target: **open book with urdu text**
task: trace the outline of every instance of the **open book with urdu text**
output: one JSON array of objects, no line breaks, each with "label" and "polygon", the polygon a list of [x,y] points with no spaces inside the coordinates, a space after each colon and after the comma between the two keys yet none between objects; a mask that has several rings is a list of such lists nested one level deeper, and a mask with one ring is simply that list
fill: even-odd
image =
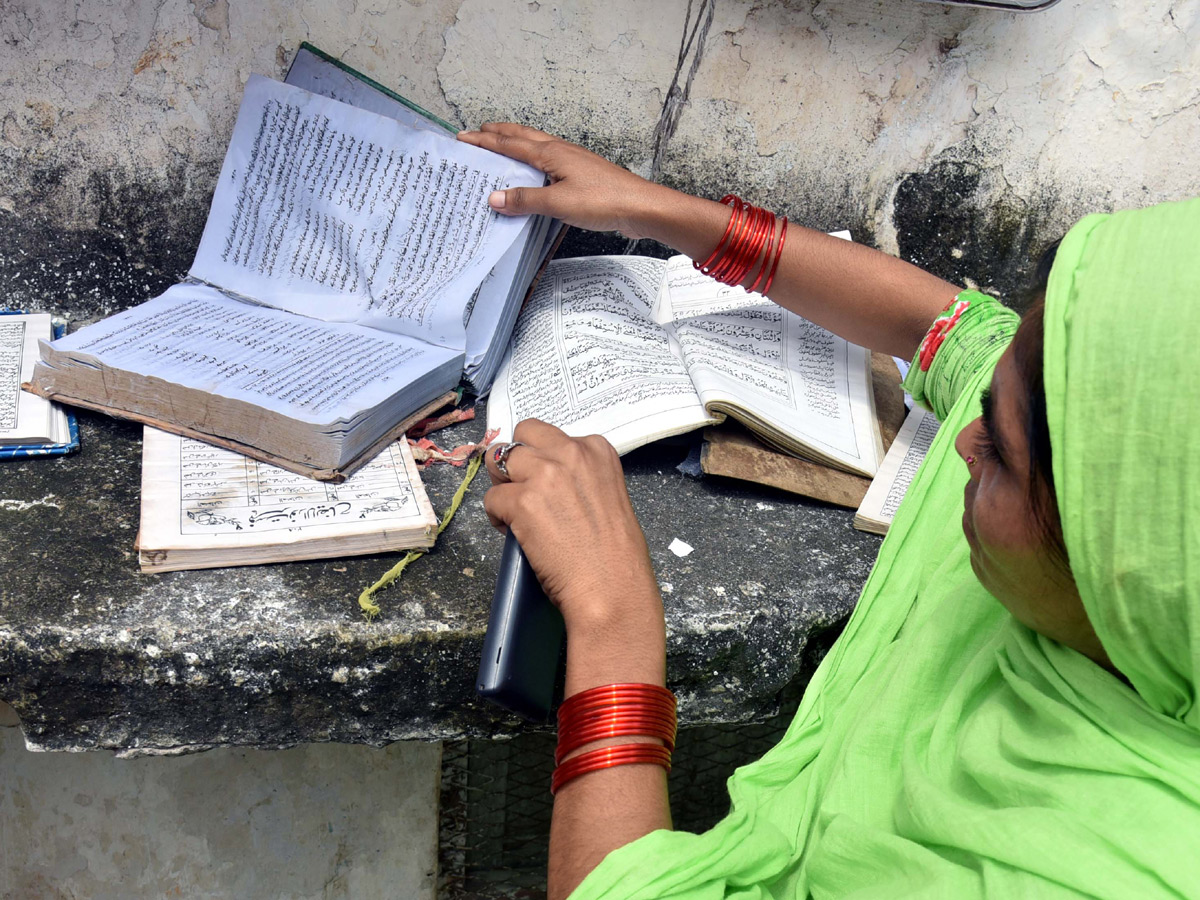
[{"label": "open book with urdu text", "polygon": [[[225,446],[318,478],[338,480],[393,440],[397,423],[466,380],[484,391],[504,351],[515,315],[548,245],[550,224],[546,219],[497,216],[486,204],[491,190],[544,184],[543,174],[517,161],[459,142],[438,126],[420,127],[293,85],[250,76],[189,279],[149,301],[42,346],[29,389],[45,397],[92,408]],[[379,93],[364,81],[336,81],[327,62],[312,53],[293,79],[315,88],[338,87],[349,101]]]},{"label": "open book with urdu text", "polygon": [[519,317],[510,354],[500,368],[488,406],[488,428],[499,428],[501,440],[511,435],[517,423],[532,416],[558,426],[571,435],[603,434],[621,454],[648,442],[734,417],[766,442],[785,452],[869,477],[875,474],[883,453],[870,382],[868,352],[744,289],[727,287],[696,271],[683,255],[665,261],[631,255],[555,260],[548,267]]}]

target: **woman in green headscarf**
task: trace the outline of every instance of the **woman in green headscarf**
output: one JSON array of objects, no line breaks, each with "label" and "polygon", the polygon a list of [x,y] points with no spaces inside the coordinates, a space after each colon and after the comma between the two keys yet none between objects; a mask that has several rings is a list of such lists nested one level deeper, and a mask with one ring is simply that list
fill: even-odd
[{"label": "woman in green headscarf", "polygon": [[[1084,219],[1062,240],[1041,305],[1022,321],[987,296],[957,289],[897,260],[800,229],[790,236],[771,299],[863,345],[916,359],[905,384],[944,424],[896,517],[854,615],[810,684],[783,742],[730,780],[730,816],[702,835],[671,832],[663,772],[655,765],[627,765],[580,776],[557,793],[551,842],[550,896],[629,898],[992,896],[1200,897],[1200,706],[1196,699],[1200,646],[1200,418],[1189,398],[1200,376],[1200,199]],[[661,601],[614,453],[597,439],[573,440],[547,425],[527,421],[515,435],[526,444],[512,452],[485,503],[492,520],[512,528],[568,624],[568,694],[614,682],[664,683]],[[709,254],[730,218],[727,208],[648,184],[580,149],[520,126],[498,125],[462,139],[527,160],[551,174],[550,187],[494,195],[492,207],[507,213],[543,212],[586,227],[653,236],[697,259]]]}]

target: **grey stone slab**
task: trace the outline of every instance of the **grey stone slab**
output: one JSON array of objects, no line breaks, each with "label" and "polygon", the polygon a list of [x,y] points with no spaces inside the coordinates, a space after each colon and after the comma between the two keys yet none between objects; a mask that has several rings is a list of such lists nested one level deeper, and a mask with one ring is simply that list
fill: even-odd
[{"label": "grey stone slab", "polygon": [[[413,565],[398,584],[379,596],[383,615],[367,623],[355,599],[399,558],[394,555],[154,575],[139,574],[133,545],[139,519],[140,426],[84,412],[79,417],[83,449],[75,456],[0,463],[0,697],[18,711],[29,746],[50,750],[114,749],[133,756],[234,744],[274,748],[321,740],[380,745],[397,740],[509,735],[524,725],[475,698],[473,687],[502,541],[482,512],[483,477],[433,551]],[[774,711],[779,691],[797,675],[809,637],[843,620],[868,574],[879,540],[851,529],[851,512],[713,478],[694,479],[674,469],[688,453],[688,443],[663,443],[631,453],[625,460],[627,482],[662,586],[668,625],[669,680],[680,698],[682,724],[761,719]],[[53,281],[28,280],[34,265],[0,271],[0,285],[42,307],[86,319],[141,300],[168,280],[157,267],[130,265],[130,252],[93,255],[101,271],[89,271],[88,290],[67,303],[37,303],[37,297],[54,297]],[[436,510],[445,509],[463,473],[444,465],[429,469],[424,480]],[[65,241],[60,234],[44,242],[55,251],[55,273],[71,269],[73,249],[86,245],[86,235]],[[452,445],[481,437],[483,418],[440,433],[439,442]],[[106,294],[105,264],[120,268],[120,294]],[[667,550],[677,536],[696,550],[684,559]],[[606,249],[591,238],[585,245],[591,253]]]},{"label": "grey stone slab", "polygon": [[199,900],[340,900],[351,898],[435,899],[437,799],[441,750],[438,744],[405,741],[382,749],[332,744],[310,745],[277,752],[228,747],[180,759],[117,760],[107,753],[45,755],[27,752],[16,729],[0,728],[0,896],[17,900],[159,900],[166,897]]}]

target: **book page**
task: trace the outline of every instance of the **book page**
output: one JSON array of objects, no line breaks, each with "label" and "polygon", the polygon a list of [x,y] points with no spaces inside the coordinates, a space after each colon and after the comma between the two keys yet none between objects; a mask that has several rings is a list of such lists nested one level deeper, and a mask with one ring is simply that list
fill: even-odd
[{"label": "book page", "polygon": [[526,218],[499,216],[486,203],[490,191],[518,185],[541,186],[545,176],[529,166],[434,133],[415,130],[389,118],[254,75],[247,85],[191,276],[266,305],[329,321],[352,321],[458,349],[465,345],[464,309],[479,284],[520,233]]},{"label": "book page", "polygon": [[50,338],[52,330],[50,314],[21,314],[17,315],[0,315],[0,444],[39,444],[52,443],[57,436],[54,411],[49,401],[21,390],[21,383],[28,380],[38,357],[38,340]]},{"label": "book page", "polygon": [[[665,280],[670,283],[670,291],[660,291],[652,312],[652,319],[661,325],[699,316],[752,308],[770,308],[776,305],[762,294],[749,292],[739,285],[731,286],[721,283],[697,270],[688,256],[678,255],[667,260]],[[830,232],[830,236],[850,241],[850,231]]]},{"label": "book page", "polygon": [[736,411],[739,417],[799,440],[815,457],[867,475],[874,475],[882,452],[870,393],[869,352],[777,306],[695,317],[668,326],[681,347],[683,360],[705,405],[711,410]]},{"label": "book page", "polygon": [[904,496],[939,429],[939,422],[933,414],[918,406],[913,407],[889,449],[855,516],[855,526],[863,530],[886,533]]},{"label": "book page", "polygon": [[142,513],[142,541],[145,548],[203,548],[283,545],[316,539],[399,530],[427,538],[423,531],[436,529],[436,518],[418,475],[407,440],[394,443],[341,484],[322,483],[196,440],[146,427],[144,431]]},{"label": "book page", "polygon": [[250,403],[304,422],[320,424],[346,423],[363,410],[372,409],[405,386],[462,354],[406,337],[380,332],[350,324],[327,323],[236,301],[205,285],[177,284],[155,299],[77,331],[42,348],[42,360],[49,365],[103,366]]},{"label": "book page", "polygon": [[659,290],[652,312],[652,320],[663,325],[703,315],[720,313],[747,308],[770,308],[776,305],[762,294],[751,293],[741,286],[731,286],[721,283],[697,270],[688,256],[678,255],[667,260],[664,282],[669,284],[669,290]]},{"label": "book page", "polygon": [[466,339],[465,350],[467,369],[478,365],[488,351],[507,306],[508,298],[522,264],[530,253],[535,252],[537,248],[530,246],[531,233],[536,225],[545,225],[546,219],[531,216],[518,238],[485,278],[472,297],[465,312]]},{"label": "book page", "polygon": [[718,420],[704,411],[686,370],[674,352],[668,335],[649,319],[650,308],[662,276],[663,262],[642,257],[616,256],[551,261],[517,323],[510,353],[497,376],[488,406],[488,427],[500,429],[503,440],[522,419],[533,417],[554,424],[573,436],[602,433],[621,453],[666,435],[680,433]]}]

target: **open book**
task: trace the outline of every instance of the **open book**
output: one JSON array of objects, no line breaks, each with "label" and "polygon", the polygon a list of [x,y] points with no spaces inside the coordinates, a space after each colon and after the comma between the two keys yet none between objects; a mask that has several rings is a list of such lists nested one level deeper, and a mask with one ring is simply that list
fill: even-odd
[{"label": "open book", "polygon": [[238,450],[319,477],[337,480],[387,443],[399,420],[458,385],[465,368],[482,383],[506,344],[505,321],[511,322],[546,241],[547,221],[497,216],[486,205],[491,190],[544,184],[541,172],[510,159],[301,88],[251,75],[188,281],[147,302],[42,346],[30,389],[46,397],[97,409],[196,437],[216,437]]},{"label": "open book", "polygon": [[138,537],[139,564],[143,571],[170,571],[347,556],[433,546],[438,522],[420,479],[408,442],[402,439],[390,445],[341,484],[327,484],[188,438],[149,428],[144,429],[140,531]]},{"label": "open book", "polygon": [[38,341],[47,340],[64,328],[60,322],[57,326],[49,314],[0,311],[0,459],[6,458],[64,454],[78,448],[78,438],[73,419],[60,406],[40,397],[21,390],[21,383],[29,378],[38,357]]},{"label": "open book", "polygon": [[488,406],[488,426],[507,438],[521,419],[535,417],[556,425],[573,435],[602,434],[622,453],[654,440],[722,421],[727,414],[741,421],[765,441],[786,452],[866,476],[874,475],[883,452],[871,391],[868,352],[742,288],[729,288],[695,271],[690,260],[681,256],[665,261],[630,255],[557,260],[550,264],[518,320],[512,347],[497,377]]},{"label": "open book", "polygon": [[897,510],[939,430],[939,422],[931,412],[914,405],[892,444],[854,517],[853,526],[859,530],[884,535],[888,532]]}]

